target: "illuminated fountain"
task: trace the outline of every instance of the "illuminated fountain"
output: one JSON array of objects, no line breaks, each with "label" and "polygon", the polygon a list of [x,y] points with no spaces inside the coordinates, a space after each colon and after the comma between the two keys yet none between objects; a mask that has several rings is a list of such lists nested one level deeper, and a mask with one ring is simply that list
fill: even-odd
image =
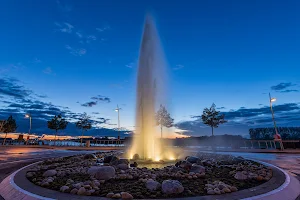
[{"label": "illuminated fountain", "polygon": [[160,41],[153,18],[148,14],[145,21],[139,56],[137,80],[136,113],[136,130],[132,146],[130,152],[131,159],[133,155],[138,154],[140,159],[157,161],[167,158],[166,153],[162,154],[162,146],[157,129],[155,127],[155,118],[154,118],[156,109],[159,105],[165,103],[166,91],[165,89],[167,80],[166,77],[166,64],[161,46]]}]

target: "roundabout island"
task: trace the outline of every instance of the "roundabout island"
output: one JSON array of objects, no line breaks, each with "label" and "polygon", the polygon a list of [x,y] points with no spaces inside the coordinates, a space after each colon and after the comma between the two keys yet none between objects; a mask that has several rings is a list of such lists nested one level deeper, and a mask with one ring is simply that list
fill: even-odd
[{"label": "roundabout island", "polygon": [[146,163],[140,168],[138,162],[122,158],[121,152],[96,152],[98,153],[78,155],[58,158],[52,158],[26,167],[19,170],[2,182],[1,185],[10,183],[11,196],[4,196],[5,199],[18,199],[17,197],[11,198],[18,193],[23,193],[19,197],[30,199],[242,199],[246,198],[255,199],[254,197],[263,195],[263,200],[267,196],[283,190],[287,187],[288,176],[285,172],[276,167],[235,156],[206,153],[198,153],[177,161],[172,164],[160,162],[160,168],[149,168]]}]

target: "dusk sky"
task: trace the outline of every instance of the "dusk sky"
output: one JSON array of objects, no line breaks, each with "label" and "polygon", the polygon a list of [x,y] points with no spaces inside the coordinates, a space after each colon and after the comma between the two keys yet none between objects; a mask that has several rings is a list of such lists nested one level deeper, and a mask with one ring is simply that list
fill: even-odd
[{"label": "dusk sky", "polygon": [[[32,132],[40,134],[53,132],[47,128],[46,120],[59,113],[63,113],[66,117],[76,120],[80,113],[86,112],[99,122],[98,127],[109,128],[98,134],[107,135],[110,128],[116,128],[117,114],[114,110],[118,104],[122,109],[120,113],[121,125],[124,129],[133,130],[135,122],[135,104],[137,64],[145,14],[150,11],[155,19],[169,68],[170,112],[176,123],[176,130],[187,130],[184,134],[198,136],[210,134],[210,128],[206,128],[197,117],[202,114],[203,108],[208,107],[214,102],[219,110],[223,112],[228,123],[217,129],[215,134],[240,134],[246,136],[250,127],[272,127],[272,121],[268,93],[277,98],[274,107],[275,116],[279,126],[300,126],[300,1],[255,0],[235,1],[212,0],[208,1],[196,0],[175,0],[171,1],[153,0],[144,1],[130,0],[89,0],[83,1],[51,0],[26,0],[22,1],[3,0],[0,7],[0,119],[5,119],[11,114],[17,119],[18,131],[24,132],[28,131],[29,121],[23,117],[25,113],[30,112],[33,118]],[[75,127],[71,125],[64,134],[76,134]]]}]

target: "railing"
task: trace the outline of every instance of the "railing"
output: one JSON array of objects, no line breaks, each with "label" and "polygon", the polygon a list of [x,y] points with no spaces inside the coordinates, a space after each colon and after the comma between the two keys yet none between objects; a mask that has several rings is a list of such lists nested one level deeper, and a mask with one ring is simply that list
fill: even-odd
[{"label": "railing", "polygon": [[244,140],[245,147],[247,148],[251,148],[253,149],[257,147],[260,149],[264,148],[265,149],[278,149],[277,147],[282,150],[284,150],[285,146],[289,143],[293,144],[294,148],[296,148],[300,141],[300,140],[280,140],[276,139],[278,140]]}]

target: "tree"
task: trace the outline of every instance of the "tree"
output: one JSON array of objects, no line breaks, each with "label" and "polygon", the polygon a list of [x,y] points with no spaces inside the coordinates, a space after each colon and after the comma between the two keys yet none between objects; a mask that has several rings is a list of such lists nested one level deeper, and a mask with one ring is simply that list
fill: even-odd
[{"label": "tree", "polygon": [[68,123],[61,115],[57,115],[57,116],[55,115],[51,120],[47,122],[48,126],[48,128],[56,131],[55,136],[55,140],[54,144],[55,146],[57,134],[58,130],[62,130],[66,128]]},{"label": "tree", "polygon": [[15,132],[15,131],[17,128],[16,122],[14,118],[13,120],[12,114],[9,118],[8,116],[8,119],[1,122],[0,123],[1,123],[0,127],[1,129],[0,131],[5,133],[5,137],[3,141],[3,145],[5,145],[6,140],[7,136],[7,133]]},{"label": "tree", "polygon": [[216,104],[215,106],[214,102],[210,108],[206,108],[203,110],[202,119],[203,123],[211,127],[212,129],[212,137],[214,134],[214,128],[217,128],[219,125],[228,122],[224,119],[225,117],[225,115],[219,113],[221,112],[216,110]]},{"label": "tree", "polygon": [[78,122],[76,122],[76,127],[80,129],[81,129],[82,133],[81,141],[80,146],[82,146],[82,143],[84,131],[86,131],[90,129],[91,129],[92,125],[92,123],[90,119],[90,115],[89,117],[86,113],[83,113]]},{"label": "tree", "polygon": [[173,123],[174,119],[170,117],[170,115],[166,109],[163,105],[160,105],[160,107],[155,116],[156,120],[157,127],[158,126],[160,126],[161,132],[161,139],[162,137],[162,131],[163,127],[169,128],[173,126]]}]

